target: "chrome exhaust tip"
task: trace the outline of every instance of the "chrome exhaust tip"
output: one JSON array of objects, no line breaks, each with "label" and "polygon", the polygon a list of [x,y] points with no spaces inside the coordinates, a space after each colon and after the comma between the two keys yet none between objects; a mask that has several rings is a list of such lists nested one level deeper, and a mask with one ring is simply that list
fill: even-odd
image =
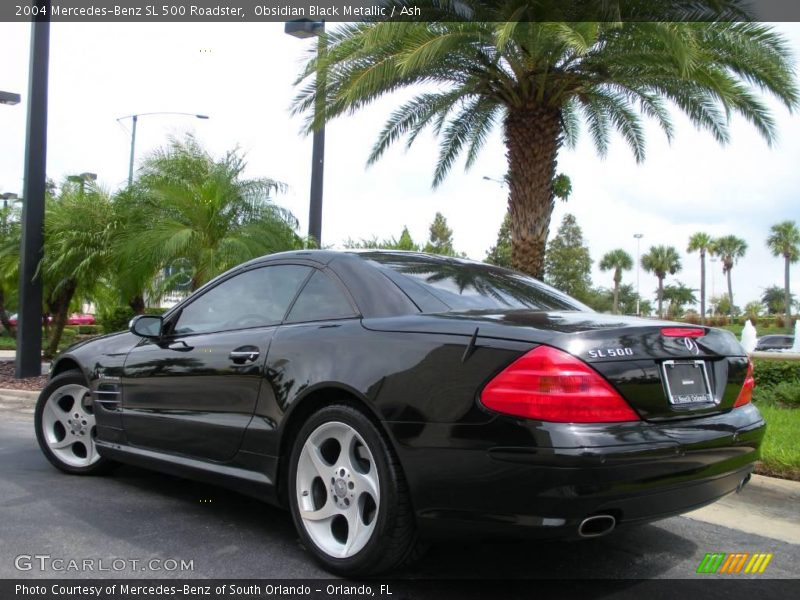
[{"label": "chrome exhaust tip", "polygon": [[740,493],[745,486],[749,482],[751,478],[751,474],[748,474],[741,480],[736,489],[736,493]]},{"label": "chrome exhaust tip", "polygon": [[585,518],[580,524],[578,528],[579,535],[584,538],[591,538],[603,536],[611,532],[616,526],[616,518],[607,514],[595,515]]}]

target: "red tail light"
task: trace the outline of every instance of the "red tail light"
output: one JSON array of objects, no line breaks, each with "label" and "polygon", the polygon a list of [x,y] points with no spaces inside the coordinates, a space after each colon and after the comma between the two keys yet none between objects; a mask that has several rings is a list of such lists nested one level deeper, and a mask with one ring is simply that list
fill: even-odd
[{"label": "red tail light", "polygon": [[752,398],[753,390],[755,386],[755,380],[753,374],[753,366],[752,361],[748,360],[748,365],[745,379],[741,390],[734,404],[734,408],[739,407],[751,402]]},{"label": "red tail light", "polygon": [[498,412],[536,420],[559,422],[590,423],[633,421],[639,420],[638,415],[606,380],[584,362],[565,352],[541,345],[518,359],[501,372],[485,386],[480,397],[482,404],[488,408]]},{"label": "red tail light", "polygon": [[661,334],[666,337],[703,337],[706,333],[703,328],[670,327],[661,329]]}]

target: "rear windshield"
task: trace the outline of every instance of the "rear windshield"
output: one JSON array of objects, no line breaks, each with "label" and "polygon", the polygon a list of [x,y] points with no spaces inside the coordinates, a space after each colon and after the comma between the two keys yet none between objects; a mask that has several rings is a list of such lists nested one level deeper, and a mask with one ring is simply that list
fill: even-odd
[{"label": "rear windshield", "polygon": [[454,259],[441,259],[425,255],[395,253],[360,253],[362,257],[372,261],[414,301],[423,312],[478,310],[553,310],[592,311],[588,307],[566,295],[534,279],[515,272],[493,266]]}]

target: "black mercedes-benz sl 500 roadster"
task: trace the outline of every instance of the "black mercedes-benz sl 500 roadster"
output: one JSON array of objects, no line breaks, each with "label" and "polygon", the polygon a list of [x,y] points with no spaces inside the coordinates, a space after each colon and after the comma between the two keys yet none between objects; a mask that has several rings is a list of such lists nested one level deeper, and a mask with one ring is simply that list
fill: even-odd
[{"label": "black mercedes-benz sl 500 roadster", "polygon": [[469,261],[417,253],[297,251],[263,257],[239,266],[213,280],[164,315],[135,317],[129,331],[75,345],[56,360],[35,411],[36,436],[45,455],[58,469],[75,474],[99,474],[118,461],[228,486],[290,509],[303,544],[328,570],[349,575],[375,573],[395,567],[413,555],[416,542],[459,535],[503,537],[595,537],[617,528],[694,510],[740,488],[749,478],[766,427],[750,400],[754,383],[749,358],[731,333],[713,328],[599,314],[550,287],[516,272]]}]

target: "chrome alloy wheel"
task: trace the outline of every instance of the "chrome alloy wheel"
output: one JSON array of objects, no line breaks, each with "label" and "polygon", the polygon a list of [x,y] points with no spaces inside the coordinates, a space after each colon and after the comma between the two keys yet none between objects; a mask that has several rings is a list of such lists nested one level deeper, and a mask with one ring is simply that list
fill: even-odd
[{"label": "chrome alloy wheel", "polygon": [[46,401],[42,415],[42,429],[47,446],[57,458],[72,467],[87,467],[97,462],[100,457],[95,448],[96,428],[92,405],[87,402],[90,393],[87,387],[76,384],[68,384],[55,390]]},{"label": "chrome alloy wheel", "polygon": [[333,558],[349,558],[358,553],[369,541],[376,525],[380,502],[380,487],[376,464],[371,451],[360,434],[352,426],[332,420],[317,427],[306,440],[298,458],[296,481],[297,504],[304,529],[318,548]]}]

